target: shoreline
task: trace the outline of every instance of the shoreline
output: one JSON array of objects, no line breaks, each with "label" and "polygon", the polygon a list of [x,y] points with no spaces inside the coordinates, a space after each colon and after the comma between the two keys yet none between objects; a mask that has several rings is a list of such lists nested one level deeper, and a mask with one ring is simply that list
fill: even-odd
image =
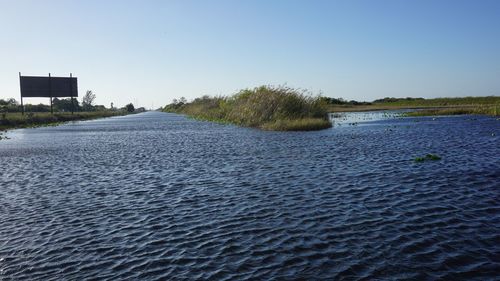
[{"label": "shoreline", "polygon": [[[379,111],[402,110],[408,110],[408,112],[402,113],[401,117],[418,117],[446,115],[481,115],[497,117],[500,116],[500,110],[499,105],[462,105],[440,106],[388,106],[366,105],[358,106],[330,107],[327,114]],[[323,122],[319,123],[318,120],[303,119],[287,120],[278,120],[255,127],[242,125],[225,119],[207,118],[201,115],[197,115],[186,113],[187,112],[170,112],[184,115],[190,118],[198,120],[223,124],[230,124],[242,127],[247,127],[270,131],[311,131],[327,129],[333,126],[330,122],[330,125]],[[302,124],[294,127],[293,123]],[[281,121],[285,124],[280,125]],[[305,123],[310,123],[305,125]],[[311,126],[314,122],[315,124]]]},{"label": "shoreline", "polygon": [[24,115],[20,113],[7,113],[0,115],[0,132],[5,132],[9,130],[28,128],[32,128],[50,126],[57,126],[68,122],[92,120],[96,119],[133,114],[128,112],[120,111],[116,112],[98,111],[96,112],[76,112],[73,114],[64,112],[51,114],[46,112],[28,113]]},{"label": "shoreline", "polygon": [[183,115],[189,118],[200,121],[211,122],[221,124],[228,124],[233,125],[244,128],[252,128],[267,131],[315,131],[327,129],[333,127],[332,123],[328,120],[319,118],[312,118],[290,119],[280,119],[264,123],[258,126],[248,126],[225,119],[207,118],[203,116],[199,115],[194,115],[183,112],[177,112],[161,111],[167,113],[173,113]]},{"label": "shoreline", "polygon": [[470,105],[436,106],[383,106],[371,105],[367,106],[363,105],[359,106],[341,107],[330,107],[329,110],[332,114],[338,113],[357,112],[379,111],[396,110],[411,110],[403,115],[410,117],[445,115],[464,115],[469,114],[493,116],[500,116],[500,105],[492,105]]}]

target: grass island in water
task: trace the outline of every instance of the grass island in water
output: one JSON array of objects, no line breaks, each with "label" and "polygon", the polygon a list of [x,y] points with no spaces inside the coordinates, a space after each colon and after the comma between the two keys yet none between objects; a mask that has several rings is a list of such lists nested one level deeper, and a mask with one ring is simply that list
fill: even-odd
[{"label": "grass island in water", "polygon": [[287,131],[306,131],[326,129],[332,126],[328,118],[327,104],[318,95],[317,97],[310,95],[307,91],[295,89],[283,86],[263,86],[252,89],[244,89],[233,95],[228,97],[215,97],[205,96],[196,99],[189,103],[182,100],[178,102],[176,101],[166,106],[162,111],[185,114],[191,117],[204,120],[229,123],[244,126],[258,128],[266,130]]},{"label": "grass island in water", "polygon": [[304,91],[281,86],[276,87],[270,86],[263,86],[252,89],[246,89],[228,97],[216,97],[204,96],[189,102],[182,98],[164,107],[162,111],[185,114],[191,117],[204,120],[229,123],[268,130],[293,131],[319,130],[332,127],[327,117],[327,113],[364,111],[385,110],[415,109],[403,115],[410,117],[440,115],[450,115],[473,114],[496,116],[500,115],[500,96],[441,98],[426,99],[422,98],[384,98],[370,102],[348,101],[341,98],[322,97],[318,96],[314,97]]}]

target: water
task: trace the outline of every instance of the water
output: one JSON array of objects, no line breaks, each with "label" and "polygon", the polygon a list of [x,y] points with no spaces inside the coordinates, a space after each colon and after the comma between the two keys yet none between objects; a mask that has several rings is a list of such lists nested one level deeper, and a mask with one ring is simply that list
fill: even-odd
[{"label": "water", "polygon": [[[17,130],[6,133],[10,139],[0,141],[0,158],[2,165],[0,183],[0,280],[107,279],[111,280],[198,279],[226,280],[293,279],[361,280],[390,279],[498,280],[500,269],[500,121],[494,118],[465,116],[458,117],[375,119],[364,123],[346,124],[318,132],[269,132],[190,120],[178,115],[151,112],[142,114],[69,124],[56,127]],[[443,160],[417,163],[412,160],[428,153],[438,154]]]},{"label": "water", "polygon": [[403,113],[412,111],[410,110],[384,110],[382,111],[354,112],[346,112],[330,113],[329,118],[333,125],[338,127],[344,125],[357,125],[366,123],[370,121],[389,120],[391,119],[403,117]]}]

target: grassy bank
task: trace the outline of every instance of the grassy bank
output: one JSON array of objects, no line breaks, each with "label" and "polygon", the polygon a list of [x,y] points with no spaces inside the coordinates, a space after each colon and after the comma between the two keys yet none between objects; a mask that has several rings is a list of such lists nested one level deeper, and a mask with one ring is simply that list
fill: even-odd
[{"label": "grassy bank", "polygon": [[228,97],[212,97],[206,96],[196,99],[189,103],[180,102],[167,105],[163,111],[181,113],[199,119],[211,121],[231,123],[242,126],[252,127],[267,130],[290,131],[299,131],[318,130],[332,127],[328,119],[326,105],[319,97],[314,97],[305,91],[281,86],[277,87],[269,86],[262,86],[252,89],[246,89]]},{"label": "grassy bank", "polygon": [[376,100],[372,103],[375,105],[396,106],[415,107],[449,107],[472,106],[489,105],[500,104],[500,96],[486,96],[482,97],[461,97],[439,98],[428,99],[420,98],[387,98]]},{"label": "grassy bank", "polygon": [[371,111],[382,110],[415,109],[420,109],[407,115],[410,116],[446,115],[469,114],[481,114],[498,116],[500,101],[500,96],[487,96],[485,97],[471,97],[449,98],[436,98],[432,99],[414,98],[387,98],[376,100],[372,102],[357,105],[350,102],[343,104],[328,104],[328,111],[333,112]]},{"label": "grassy bank", "polygon": [[414,117],[423,116],[449,115],[457,115],[472,114],[485,115],[496,116],[500,116],[500,105],[494,105],[490,106],[486,105],[480,106],[457,107],[449,108],[427,109],[405,113],[405,116],[410,116]]},{"label": "grassy bank", "polygon": [[0,130],[31,127],[56,125],[62,122],[94,119],[129,114],[124,111],[97,111],[95,112],[75,112],[74,114],[68,113],[55,113],[53,114],[45,112],[37,113],[26,113],[24,116],[20,113],[0,113]]}]

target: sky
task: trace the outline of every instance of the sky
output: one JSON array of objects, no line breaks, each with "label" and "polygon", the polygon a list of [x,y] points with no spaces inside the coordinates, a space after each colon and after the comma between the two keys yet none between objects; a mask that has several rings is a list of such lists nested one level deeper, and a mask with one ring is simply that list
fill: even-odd
[{"label": "sky", "polygon": [[[265,85],[282,85],[309,90],[313,94],[365,101],[386,97],[443,97],[500,95],[500,1],[494,0],[368,0],[330,1],[312,0],[185,0],[173,1],[50,0],[46,1],[0,0],[0,98],[19,98],[19,72],[25,75],[77,76],[80,97],[89,89],[97,95],[96,104],[122,106],[132,101],[137,106],[156,108],[170,103],[174,98],[185,97],[189,100],[204,95],[230,95],[241,89]],[[40,99],[26,99],[26,103],[48,102]]]}]

